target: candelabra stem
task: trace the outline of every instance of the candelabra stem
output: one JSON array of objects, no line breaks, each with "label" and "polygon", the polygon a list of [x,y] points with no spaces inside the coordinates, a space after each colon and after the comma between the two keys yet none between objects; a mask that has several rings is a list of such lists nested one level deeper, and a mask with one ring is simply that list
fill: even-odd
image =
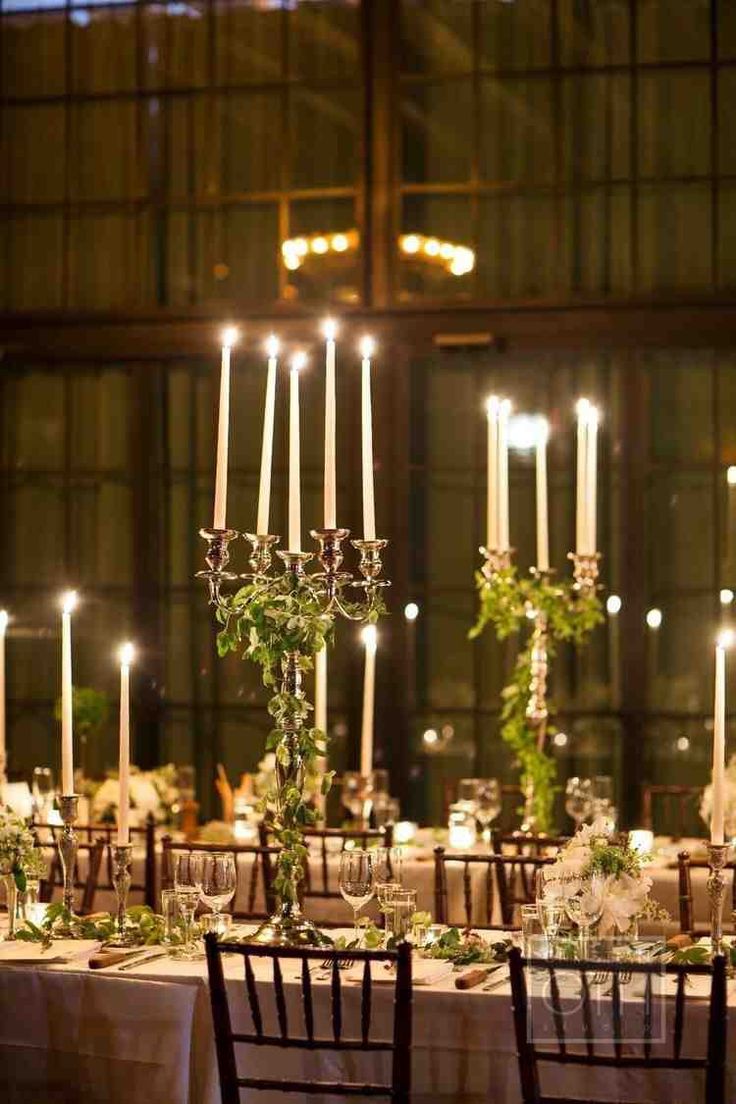
[{"label": "candelabra stem", "polygon": [[[74,827],[78,816],[79,800],[79,795],[75,794],[59,796],[60,813],[63,825],[58,842],[58,847],[63,875],[63,904],[69,918],[73,915],[74,907],[74,878],[78,846],[77,836]],[[65,919],[60,929],[61,934],[69,934],[71,930],[71,924]]]},{"label": "candelabra stem", "polygon": [[723,872],[728,857],[729,845],[708,843],[708,860],[710,871],[707,883],[707,889],[710,905],[711,948],[713,957],[722,954],[724,950],[722,924],[722,916],[725,891],[725,880]]},{"label": "candelabra stem", "polygon": [[128,895],[131,883],[132,844],[117,844],[112,846],[112,880],[116,895],[117,902],[116,919],[116,932],[114,938],[110,941],[110,945],[121,946],[132,945],[135,941],[135,937],[130,933],[126,931],[126,915]]}]

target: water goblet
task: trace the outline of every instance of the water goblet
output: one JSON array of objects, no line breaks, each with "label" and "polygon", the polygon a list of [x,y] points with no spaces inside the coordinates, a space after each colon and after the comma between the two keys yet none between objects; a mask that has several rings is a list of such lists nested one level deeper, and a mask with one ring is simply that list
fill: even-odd
[{"label": "water goblet", "polygon": [[491,778],[477,780],[478,784],[476,798],[475,816],[480,826],[484,840],[490,843],[490,824],[499,816],[502,807],[500,786],[497,779]]},{"label": "water goblet", "polygon": [[173,856],[173,883],[184,928],[182,945],[179,952],[179,957],[190,959],[197,957],[197,950],[193,935],[195,912],[202,893],[203,854],[194,852],[175,852]]},{"label": "water goblet", "polygon": [[417,911],[417,890],[398,888],[391,896],[387,916],[390,936],[397,942],[405,941],[412,927],[413,918]]},{"label": "water goblet", "polygon": [[565,809],[568,815],[574,820],[576,832],[591,813],[592,805],[591,784],[590,780],[574,776],[568,779],[565,788]]},{"label": "water goblet", "polygon": [[589,956],[590,934],[590,927],[599,920],[602,913],[602,882],[600,878],[594,876],[582,882],[578,890],[565,899],[565,908],[569,919],[579,928],[579,948],[580,958],[584,960]]},{"label": "water goblet", "polygon": [[359,941],[358,919],[361,908],[371,900],[375,892],[373,858],[371,851],[354,848],[341,852],[338,880],[339,889],[343,899],[353,908],[354,931],[356,945]]},{"label": "water goblet", "polygon": [[235,856],[232,852],[214,852],[203,854],[201,899],[210,909],[214,918],[212,922],[215,931],[225,927],[220,923],[222,910],[229,904],[235,895],[237,879]]}]

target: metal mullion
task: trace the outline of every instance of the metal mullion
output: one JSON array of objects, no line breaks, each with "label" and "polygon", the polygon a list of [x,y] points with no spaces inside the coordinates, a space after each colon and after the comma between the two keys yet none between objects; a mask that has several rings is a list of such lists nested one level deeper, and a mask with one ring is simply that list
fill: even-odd
[{"label": "metal mullion", "polygon": [[290,101],[288,82],[289,66],[289,35],[290,31],[288,13],[285,9],[280,16],[281,49],[281,79],[278,84],[279,98],[279,107],[281,118],[281,133],[284,139],[281,145],[281,153],[279,165],[279,176],[280,190],[278,194],[277,222],[279,235],[278,288],[279,299],[285,300],[289,283],[288,271],[281,261],[280,244],[289,238],[291,225],[289,184],[290,180],[291,152]]},{"label": "metal mullion", "polygon": [[[560,192],[562,177],[562,108],[559,30],[559,11],[558,0],[550,0],[551,6],[550,29],[550,55],[553,63],[551,77],[552,91],[554,176],[556,200],[554,207],[553,229],[554,251],[559,260],[562,251],[563,235],[564,193]],[[564,293],[562,287],[559,292]]]},{"label": "metal mullion", "polygon": [[630,242],[631,290],[635,295],[639,286],[639,186],[638,182],[639,166],[638,140],[639,130],[638,111],[639,113],[638,43],[637,0],[629,0],[629,51],[630,73],[630,109],[629,132],[631,176],[630,199]]},{"label": "metal mullion", "polygon": [[66,0],[64,22],[64,84],[65,90],[63,120],[64,140],[64,205],[62,217],[62,278],[61,301],[63,309],[70,306],[70,232],[69,219],[70,183],[71,93],[71,0]]},{"label": "metal mullion", "polygon": [[[480,198],[479,186],[481,177],[480,166],[480,148],[482,129],[482,81],[480,73],[481,56],[480,7],[474,2],[472,9],[472,48],[473,56],[472,89],[473,116],[472,121],[471,176],[472,185],[470,220],[472,244],[476,259],[479,253],[480,235]],[[478,297],[480,290],[479,266],[474,264],[472,278],[474,297]]]}]

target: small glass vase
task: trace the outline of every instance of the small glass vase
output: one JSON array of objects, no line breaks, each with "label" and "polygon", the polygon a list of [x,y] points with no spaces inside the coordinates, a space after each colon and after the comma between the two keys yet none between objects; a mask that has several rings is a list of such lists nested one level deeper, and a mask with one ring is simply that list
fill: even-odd
[{"label": "small glass vase", "polygon": [[8,929],[5,938],[10,941],[15,939],[18,901],[18,897],[17,888],[14,875],[10,874],[3,874],[3,879],[5,886],[5,890],[8,919]]}]

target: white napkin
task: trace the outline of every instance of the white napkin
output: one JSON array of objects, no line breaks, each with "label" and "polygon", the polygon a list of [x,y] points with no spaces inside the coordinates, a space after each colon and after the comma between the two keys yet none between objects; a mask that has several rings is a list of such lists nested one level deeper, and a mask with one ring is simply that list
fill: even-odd
[{"label": "white napkin", "polygon": [[[412,977],[413,985],[420,986],[430,986],[442,980],[452,972],[452,962],[413,958],[412,964]],[[387,969],[383,964],[372,964],[371,969],[371,975],[373,983],[395,983],[395,973],[393,968]],[[346,970],[344,975],[347,981],[362,983],[364,971],[364,964],[360,962],[354,964]]]},{"label": "white napkin", "polygon": [[22,941],[0,941],[0,965],[44,965],[68,963],[78,959],[87,959],[99,946],[99,941],[89,940],[57,939],[46,949],[39,944]]}]

